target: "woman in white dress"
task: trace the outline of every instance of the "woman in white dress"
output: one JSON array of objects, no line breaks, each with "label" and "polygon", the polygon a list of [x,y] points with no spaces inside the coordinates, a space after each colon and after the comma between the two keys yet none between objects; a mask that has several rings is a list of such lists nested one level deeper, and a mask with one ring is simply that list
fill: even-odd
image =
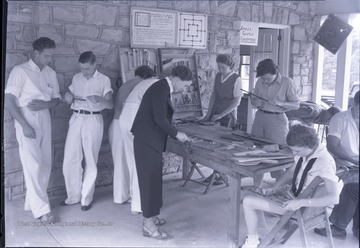
[{"label": "woman in white dress", "polygon": [[114,163],[113,194],[115,203],[123,203],[128,202],[131,198],[131,210],[132,214],[136,214],[141,213],[141,204],[139,187],[135,161],[133,143],[133,135],[130,131],[131,128],[141,102],[143,96],[146,91],[154,82],[158,81],[150,67],[146,66],[141,66],[135,71],[135,75],[144,79],[137,84],[126,98],[122,110],[118,119],[114,119],[109,128],[109,138],[112,150],[112,154]]}]

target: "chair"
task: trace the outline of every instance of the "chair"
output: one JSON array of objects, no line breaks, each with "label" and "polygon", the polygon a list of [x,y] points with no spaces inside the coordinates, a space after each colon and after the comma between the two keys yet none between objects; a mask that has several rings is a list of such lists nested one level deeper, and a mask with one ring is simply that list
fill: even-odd
[{"label": "chair", "polygon": [[[312,229],[320,224],[325,223],[325,225],[329,247],[334,248],[334,245],[330,225],[329,218],[328,207],[304,207],[300,209],[295,211],[288,211],[280,217],[280,219],[266,237],[262,240],[258,247],[261,248],[270,247],[274,245],[279,243],[284,244],[298,228],[299,228],[302,245],[302,247],[307,248],[306,231]],[[299,196],[298,198],[309,198],[313,197],[317,195],[321,195],[325,187],[323,181],[320,177],[316,177]]]},{"label": "chair", "polygon": [[218,175],[228,188],[229,185],[227,181],[228,180],[225,180],[219,172],[214,170],[210,178],[210,180],[208,183],[204,183],[196,180],[191,179],[195,169],[198,173],[199,173],[203,180],[205,178],[204,174],[202,172],[198,166],[197,166],[196,162],[190,161],[191,165],[191,168],[189,173],[187,176],[183,185],[183,187],[188,183],[186,182],[190,181],[206,186],[206,188],[203,194],[206,194],[210,188],[210,187],[213,183],[216,175]]},{"label": "chair", "polygon": [[316,124],[317,124],[317,134],[320,136],[320,140],[322,144],[325,139],[326,142],[326,138],[328,133],[328,128],[329,130],[328,124],[313,123]]}]

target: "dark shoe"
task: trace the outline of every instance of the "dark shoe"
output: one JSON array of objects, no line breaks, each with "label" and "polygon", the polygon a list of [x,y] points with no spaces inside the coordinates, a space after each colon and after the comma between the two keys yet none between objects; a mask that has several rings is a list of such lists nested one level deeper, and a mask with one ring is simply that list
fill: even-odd
[{"label": "dark shoe", "polygon": [[157,217],[154,217],[153,221],[154,219],[154,224],[158,226],[164,225],[166,222],[166,220],[162,218]]},{"label": "dark shoe", "polygon": [[80,203],[80,202],[75,203],[71,204],[67,204],[65,199],[64,201],[60,202],[60,204],[58,205],[63,206],[69,206],[74,205]]},{"label": "dark shoe", "polygon": [[155,231],[152,231],[148,229],[148,228],[143,225],[142,232],[143,232],[143,236],[154,238],[160,240],[166,240],[168,237],[166,233],[160,231],[158,227]]},{"label": "dark shoe", "polygon": [[224,184],[223,180],[219,177],[216,177],[216,178],[213,183],[213,185],[220,185]]},{"label": "dark shoe", "polygon": [[[205,183],[209,183],[211,180],[212,175],[213,177],[213,173],[205,179],[204,180]],[[214,181],[216,179],[215,177]]]},{"label": "dark shoe", "polygon": [[86,211],[90,209],[92,205],[91,203],[88,205],[81,206],[81,210],[84,211]]},{"label": "dark shoe", "polygon": [[[340,230],[336,228],[332,225],[331,224],[331,229],[333,238],[339,239],[341,240],[345,240],[347,235],[345,230]],[[327,236],[326,229],[326,228],[316,228],[315,227],[314,232],[322,236]]]},{"label": "dark shoe", "polygon": [[75,204],[67,204],[65,201],[65,200],[61,202],[60,201],[60,206],[70,206]]}]

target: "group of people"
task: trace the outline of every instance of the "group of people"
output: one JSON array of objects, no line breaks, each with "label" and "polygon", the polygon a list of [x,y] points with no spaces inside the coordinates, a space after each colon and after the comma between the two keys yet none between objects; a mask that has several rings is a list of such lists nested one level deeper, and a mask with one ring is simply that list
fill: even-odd
[{"label": "group of people", "polygon": [[[14,119],[17,139],[27,189],[24,209],[32,212],[34,217],[44,222],[52,222],[56,219],[51,213],[47,190],[51,169],[51,122],[49,110],[61,101],[68,103],[73,112],[69,122],[69,127],[65,144],[63,167],[67,196],[60,204],[66,206],[80,203],[82,211],[87,211],[92,207],[97,173],[97,163],[104,130],[102,110],[114,108],[114,115],[109,130],[109,138],[114,164],[113,191],[114,202],[121,204],[131,201],[131,213],[136,214],[142,213],[143,221],[142,232],[144,236],[160,239],[168,239],[167,234],[158,228],[167,221],[159,216],[162,205],[162,154],[165,150],[168,135],[182,142],[190,140],[186,134],[178,131],[172,123],[173,110],[171,96],[173,92],[181,92],[186,86],[191,84],[193,76],[189,68],[182,65],[175,66],[168,77],[158,78],[152,69],[146,65],[136,68],[135,77],[121,86],[114,97],[109,78],[96,69],[96,58],[93,52],[87,51],[81,54],[78,61],[80,72],[74,76],[68,91],[61,97],[55,71],[48,66],[56,46],[54,41],[46,37],[41,37],[33,42],[33,52],[29,61],[14,67],[9,76],[5,92],[5,106]],[[287,210],[296,210],[305,206],[326,206],[339,203],[337,168],[344,167],[358,172],[359,160],[359,92],[355,95],[354,105],[349,110],[335,114],[330,121],[326,147],[320,143],[314,128],[306,125],[298,124],[289,127],[287,113],[298,110],[301,106],[300,99],[292,79],[280,74],[276,64],[270,59],[261,60],[256,69],[257,80],[254,92],[250,94],[251,103],[257,110],[252,128],[251,134],[291,148],[295,157],[294,166],[288,170],[272,173],[277,182],[271,187],[263,189],[265,196],[280,191],[282,185],[292,181],[291,193],[297,195],[307,187],[313,178],[320,176],[325,182],[326,194],[318,198],[288,200],[284,209],[274,205],[269,201],[248,195],[243,200],[248,236],[243,248],[256,247],[259,243],[258,220],[264,220],[262,210],[282,214]],[[241,80],[238,74],[233,71],[234,62],[229,54],[219,54],[216,59],[219,72],[216,76],[207,114],[201,120],[219,122],[222,126],[233,128],[237,123],[237,110],[243,94]],[[345,186],[340,196],[340,203],[335,207],[331,218],[334,237],[344,237],[344,229],[354,216],[353,232],[358,237],[358,203],[358,191],[354,185],[358,184],[358,178],[351,176],[344,177]],[[262,187],[263,175],[253,179],[256,186]],[[322,114],[321,119],[330,119],[334,112]],[[314,229],[320,235],[326,235],[323,229]],[[348,198],[352,199],[352,204],[344,203]],[[351,208],[343,218],[344,210]],[[220,179],[216,178],[214,183],[220,184]]]}]

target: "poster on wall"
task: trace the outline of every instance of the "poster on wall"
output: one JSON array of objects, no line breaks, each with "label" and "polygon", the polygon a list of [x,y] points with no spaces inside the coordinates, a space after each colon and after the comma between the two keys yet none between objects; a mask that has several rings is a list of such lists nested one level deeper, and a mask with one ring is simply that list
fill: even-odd
[{"label": "poster on wall", "polygon": [[177,42],[177,36],[176,32],[177,22],[177,13],[170,11],[158,11],[139,9],[131,9],[131,47],[161,47],[176,46]]},{"label": "poster on wall", "polygon": [[252,22],[241,21],[240,26],[240,45],[254,46],[258,46],[259,25],[258,23]]},{"label": "poster on wall", "polygon": [[180,13],[178,14],[179,18],[178,20],[179,26],[178,43],[179,47],[185,47],[202,49],[206,48],[207,40],[207,16],[203,14]]},{"label": "poster on wall", "polygon": [[131,26],[130,33],[131,47],[142,48],[188,48],[205,49],[207,44],[207,15],[203,14],[185,13],[173,11],[133,7],[131,10]]}]

